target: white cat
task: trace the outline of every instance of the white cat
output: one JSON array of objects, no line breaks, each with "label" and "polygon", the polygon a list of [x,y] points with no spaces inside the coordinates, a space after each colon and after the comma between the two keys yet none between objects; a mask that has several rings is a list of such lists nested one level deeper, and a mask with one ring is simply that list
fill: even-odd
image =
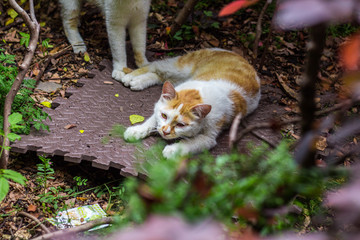
[{"label": "white cat", "polygon": [[[99,6],[100,6],[105,16],[107,30],[113,61],[113,68],[112,77],[117,80],[120,80],[125,74],[122,68],[127,67],[126,48],[126,28],[128,28],[133,49],[135,61],[138,67],[148,64],[148,62],[145,56],[146,44],[146,31],[147,19],[150,7],[151,0],[93,0],[90,2],[94,2]],[[81,0],[59,0],[62,7],[61,11],[62,15],[64,30],[67,37],[72,46],[75,53],[84,52],[86,51],[86,47],[78,29],[81,6]]]},{"label": "white cat", "polygon": [[[166,146],[162,152],[165,157],[170,158],[177,154],[184,155],[191,153],[197,153],[215,146],[217,137],[223,128],[229,125],[239,112],[243,117],[255,110],[260,98],[260,81],[254,69],[245,59],[233,52],[217,49],[205,49],[186,54],[182,56],[153,62],[126,75],[122,80],[124,84],[134,90],[141,90],[149,86],[164,82],[161,96],[154,109],[154,113],[147,121],[140,125],[129,127],[124,134],[125,140],[141,139],[156,131],[165,139],[171,139],[182,138],[179,142]],[[175,88],[170,82],[178,84]]]}]

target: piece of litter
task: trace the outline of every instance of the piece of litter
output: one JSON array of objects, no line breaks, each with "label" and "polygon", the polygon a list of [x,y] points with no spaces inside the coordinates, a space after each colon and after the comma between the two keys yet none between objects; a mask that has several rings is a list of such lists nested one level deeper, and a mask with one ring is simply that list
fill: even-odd
[{"label": "piece of litter", "polygon": [[129,119],[132,125],[138,123],[142,122],[146,119],[142,116],[138,115],[131,115],[130,114]]},{"label": "piece of litter", "polygon": [[[66,211],[59,212],[55,218],[47,218],[48,221],[59,229],[63,229],[70,228],[81,225],[96,219],[100,219],[105,217],[107,216],[105,212],[99,205],[100,204],[95,204],[93,205],[88,205],[70,209]],[[105,224],[98,226],[89,230],[90,231],[97,229],[103,228],[109,226],[109,224]]]},{"label": "piece of litter", "polygon": [[112,85],[115,84],[111,81],[103,81],[104,84],[108,85]]}]

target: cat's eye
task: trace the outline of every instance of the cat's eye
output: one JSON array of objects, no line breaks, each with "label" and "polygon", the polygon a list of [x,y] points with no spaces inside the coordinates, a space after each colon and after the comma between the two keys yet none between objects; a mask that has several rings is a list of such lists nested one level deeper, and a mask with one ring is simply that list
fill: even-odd
[{"label": "cat's eye", "polygon": [[186,124],[181,123],[177,123],[177,125],[176,126],[181,128],[186,126]]},{"label": "cat's eye", "polygon": [[166,121],[167,118],[167,115],[163,113],[161,113],[162,119],[163,117]]}]

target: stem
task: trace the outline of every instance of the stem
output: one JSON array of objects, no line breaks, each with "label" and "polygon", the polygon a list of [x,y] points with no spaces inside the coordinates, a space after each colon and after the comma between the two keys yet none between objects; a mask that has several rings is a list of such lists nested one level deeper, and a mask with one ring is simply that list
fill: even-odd
[{"label": "stem", "polygon": [[[302,127],[301,125],[302,136],[305,136],[307,132],[312,131],[315,118],[316,104],[314,99],[315,99],[316,84],[318,79],[317,76],[319,70],[320,64],[320,60],[323,49],[325,44],[326,28],[324,24],[318,24],[320,25],[313,26],[310,30],[310,39],[306,66],[305,67],[305,72],[303,78],[303,83],[300,90],[301,96],[300,105],[300,109],[302,113]],[[311,146],[309,146],[307,155],[302,162],[297,164],[306,168],[313,166],[316,163],[314,162],[316,150]]]}]

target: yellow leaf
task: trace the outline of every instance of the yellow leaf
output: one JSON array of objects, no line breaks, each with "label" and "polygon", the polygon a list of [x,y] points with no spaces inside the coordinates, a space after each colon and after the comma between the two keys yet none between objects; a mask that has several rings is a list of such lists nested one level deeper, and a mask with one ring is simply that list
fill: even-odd
[{"label": "yellow leaf", "polygon": [[43,101],[45,102],[41,102],[40,104],[46,107],[51,108],[51,103],[47,101]]},{"label": "yellow leaf", "polygon": [[9,8],[7,11],[8,15],[13,19],[15,19],[18,15],[18,14],[13,8]]},{"label": "yellow leaf", "polygon": [[138,115],[131,115],[130,114],[129,119],[132,125],[138,123],[142,122],[146,119],[142,116]]},{"label": "yellow leaf", "polygon": [[85,130],[80,130],[78,131],[82,134],[84,131]]},{"label": "yellow leaf", "polygon": [[115,97],[119,97],[119,94],[115,94]]},{"label": "yellow leaf", "polygon": [[84,55],[84,59],[87,63],[88,62],[90,61],[90,57],[88,53],[86,51]]},{"label": "yellow leaf", "polygon": [[40,26],[42,27],[46,26],[46,22],[40,22]]},{"label": "yellow leaf", "polygon": [[5,26],[6,26],[14,22],[14,20],[15,19],[11,18],[7,20],[5,24]]}]

